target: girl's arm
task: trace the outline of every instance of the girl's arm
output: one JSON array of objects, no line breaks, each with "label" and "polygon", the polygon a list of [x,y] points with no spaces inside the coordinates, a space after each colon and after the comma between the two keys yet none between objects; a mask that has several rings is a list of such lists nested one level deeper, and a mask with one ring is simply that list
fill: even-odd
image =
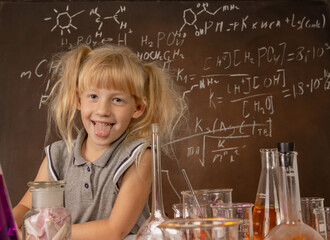
[{"label": "girl's arm", "polygon": [[[30,191],[28,190],[18,204],[13,208],[13,212],[14,218],[18,227],[21,228],[22,224],[22,221],[25,213],[31,209],[32,205],[32,195]],[[43,162],[42,162],[37,175],[35,179],[35,181],[48,181],[50,180],[47,169],[47,160],[48,159],[44,158]]]},{"label": "girl's arm", "polygon": [[135,163],[131,165],[124,174],[120,190],[114,206],[110,216],[108,219],[94,221],[73,225],[72,230],[72,240],[90,240],[101,239],[99,240],[108,239],[123,239],[131,230],[137,221],[144,207],[149,195],[152,180],[151,159],[151,152],[148,148],[141,158],[138,169]]}]

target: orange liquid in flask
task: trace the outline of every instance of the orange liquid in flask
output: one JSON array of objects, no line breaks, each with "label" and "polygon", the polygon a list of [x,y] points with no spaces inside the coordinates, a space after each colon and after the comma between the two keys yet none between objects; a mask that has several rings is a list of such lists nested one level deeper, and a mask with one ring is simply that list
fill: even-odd
[{"label": "orange liquid in flask", "polygon": [[[253,224],[254,240],[263,240],[265,236],[266,235],[267,235],[269,231],[277,225],[277,221],[276,212],[274,207],[271,207],[266,211],[264,207],[261,207],[256,205],[254,208],[253,213]],[[264,212],[268,212],[267,216]],[[268,226],[265,225],[267,224]]]}]

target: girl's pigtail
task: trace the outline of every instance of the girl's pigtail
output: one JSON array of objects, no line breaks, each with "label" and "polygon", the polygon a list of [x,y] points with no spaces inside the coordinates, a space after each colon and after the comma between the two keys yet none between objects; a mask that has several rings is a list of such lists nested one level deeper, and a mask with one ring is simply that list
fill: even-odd
[{"label": "girl's pigtail", "polygon": [[78,98],[77,97],[77,88],[80,68],[85,58],[91,50],[88,46],[83,45],[66,53],[59,58],[58,63],[53,73],[53,77],[57,80],[50,93],[48,99],[50,105],[48,115],[49,123],[53,121],[57,127],[58,132],[64,141],[71,157],[73,149],[73,129],[77,130],[75,119],[77,111]]},{"label": "girl's pigtail", "polygon": [[180,120],[183,115],[185,109],[185,105],[183,100],[174,86],[170,80],[171,80],[168,74],[155,64],[146,64],[145,66],[149,74],[149,79],[147,88],[147,94],[148,98],[146,118],[145,119],[150,123],[157,122],[160,126],[161,135],[164,139],[164,143],[171,140],[173,136],[173,131],[177,126]]}]

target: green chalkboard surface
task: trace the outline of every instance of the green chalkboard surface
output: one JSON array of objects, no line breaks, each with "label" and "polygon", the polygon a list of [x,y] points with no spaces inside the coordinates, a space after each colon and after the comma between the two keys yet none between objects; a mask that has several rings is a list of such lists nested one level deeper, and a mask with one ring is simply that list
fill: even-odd
[{"label": "green chalkboard surface", "polygon": [[182,129],[179,136],[164,145],[174,147],[172,157],[162,156],[164,204],[166,212],[172,217],[171,205],[180,201],[180,191],[188,189],[177,160],[187,173],[194,189],[209,188],[233,188],[233,201],[254,202],[261,168],[259,148],[275,148],[278,141],[294,141],[299,154],[298,161],[301,196],[312,196],[325,197],[325,205],[330,205],[329,169],[330,163],[329,147],[330,143],[330,41],[329,10],[328,1],[211,1],[207,2],[187,1],[117,1],[44,2],[0,2],[0,159],[13,205],[17,203],[26,190],[26,183],[33,179],[44,156],[43,150],[46,127],[46,108],[39,103],[49,92],[49,75],[51,71],[51,58],[54,53],[69,49],[78,44],[85,43],[92,46],[102,43],[110,43],[130,46],[144,61],[158,61],[173,74],[173,80],[180,88],[189,105],[189,116],[188,129]]}]

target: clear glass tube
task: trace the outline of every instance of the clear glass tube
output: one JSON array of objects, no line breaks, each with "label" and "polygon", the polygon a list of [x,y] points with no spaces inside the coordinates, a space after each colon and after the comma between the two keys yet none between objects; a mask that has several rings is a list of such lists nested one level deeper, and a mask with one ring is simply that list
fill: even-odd
[{"label": "clear glass tube", "polygon": [[302,221],[300,198],[299,183],[297,161],[297,152],[293,151],[279,151],[279,196],[280,203],[281,223],[271,230],[265,239],[268,240],[298,240],[302,239],[315,240],[321,240],[323,239],[320,234],[311,227]]},{"label": "clear glass tube", "polygon": [[161,153],[159,131],[159,125],[155,123],[151,125],[152,141],[152,175],[152,206],[151,213],[150,217],[146,220],[139,230],[137,234],[136,239],[141,240],[146,240],[163,239],[161,230],[157,226],[162,223],[169,219],[165,215],[164,209],[162,191],[161,163]]},{"label": "clear glass tube", "polygon": [[276,171],[277,171],[277,148],[271,149],[260,149],[261,159],[261,171],[255,203],[253,211],[253,230],[254,240],[263,240],[270,230],[280,223],[280,215],[278,195],[277,188],[278,187]]},{"label": "clear glass tube", "polygon": [[17,240],[19,239],[17,235],[17,227],[14,220],[10,201],[6,186],[4,179],[2,169],[0,164],[0,239],[3,240]]}]

